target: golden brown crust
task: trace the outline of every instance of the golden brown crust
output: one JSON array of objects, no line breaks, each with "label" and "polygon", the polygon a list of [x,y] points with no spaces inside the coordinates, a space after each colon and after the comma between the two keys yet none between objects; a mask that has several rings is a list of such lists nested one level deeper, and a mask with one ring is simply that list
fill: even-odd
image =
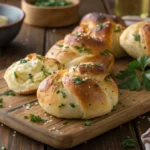
[{"label": "golden brown crust", "polygon": [[[51,114],[61,118],[78,118],[87,119],[103,115],[110,112],[112,110],[113,106],[115,106],[118,100],[118,90],[117,86],[113,80],[112,81],[111,77],[106,77],[109,75],[104,71],[103,67],[92,64],[81,64],[75,68],[71,68],[70,70],[62,70],[53,75],[50,76],[43,81],[40,85],[38,89],[37,96],[40,104],[45,111]],[[65,95],[65,97],[63,97],[63,92]],[[108,78],[107,80],[105,79]]]}]

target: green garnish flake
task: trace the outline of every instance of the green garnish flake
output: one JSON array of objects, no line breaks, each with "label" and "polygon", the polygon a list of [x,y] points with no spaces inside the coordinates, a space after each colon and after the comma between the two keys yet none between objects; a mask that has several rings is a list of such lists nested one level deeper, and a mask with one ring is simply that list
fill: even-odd
[{"label": "green garnish flake", "polygon": [[137,144],[136,140],[129,137],[128,137],[120,144],[125,148],[132,148],[137,146]]},{"label": "green garnish flake", "polygon": [[3,104],[0,104],[0,108],[3,108]]},{"label": "green garnish flake", "polygon": [[99,23],[98,26],[100,30],[102,29],[104,25],[102,24],[104,23]]},{"label": "green garnish flake", "polygon": [[107,49],[106,49],[102,52],[100,52],[100,54],[105,55],[109,55],[111,52]]},{"label": "green garnish flake", "polygon": [[65,104],[61,104],[60,106],[59,104],[59,108],[65,107]]},{"label": "green garnish flake", "polygon": [[41,55],[39,55],[35,56],[39,59],[41,59],[45,58],[45,57]]},{"label": "green garnish flake", "polygon": [[28,119],[29,117],[28,116],[24,116],[24,119]]},{"label": "green garnish flake", "polygon": [[107,76],[103,79],[106,81],[111,81],[111,77],[109,76]]},{"label": "green garnish flake", "polygon": [[0,98],[0,103],[4,102],[3,101],[3,98]]},{"label": "green garnish flake", "polygon": [[91,126],[92,124],[92,122],[88,120],[87,119],[84,123],[85,126]]},{"label": "green garnish flake", "polygon": [[116,110],[116,106],[113,106],[112,111],[115,111]]},{"label": "green garnish flake", "polygon": [[140,35],[138,34],[133,34],[134,40],[136,41],[140,41],[141,39]]},{"label": "green garnish flake", "polygon": [[54,7],[58,6],[59,7],[71,5],[74,4],[70,1],[62,0],[36,0],[31,4],[41,7],[41,6],[46,7]]},{"label": "green garnish flake", "polygon": [[70,103],[70,105],[73,109],[74,108],[77,106],[73,103]]},{"label": "green garnish flake", "polygon": [[31,79],[33,78],[33,76],[30,72],[30,74],[28,74],[28,78]]},{"label": "green garnish flake", "polygon": [[69,46],[65,46],[65,48],[69,48]]},{"label": "green garnish flake", "polygon": [[84,44],[80,45],[82,46],[75,46],[75,47],[79,52],[80,53],[85,52],[90,53],[91,49],[87,48],[84,47]]},{"label": "green garnish flake", "polygon": [[[116,77],[117,79],[122,80],[124,81],[118,85],[119,88],[124,89],[130,89],[131,91],[136,90],[140,90],[144,85],[145,89],[150,91],[150,69],[147,69],[147,67],[150,63],[150,57],[148,56],[143,56],[141,57],[140,57],[136,60],[133,61],[128,64],[126,69],[119,72],[119,73]],[[141,73],[139,73],[137,75],[137,71]]]},{"label": "green garnish flake", "polygon": [[77,85],[85,81],[80,77],[77,77],[73,79],[73,83]]},{"label": "green garnish flake", "polygon": [[57,90],[56,93],[57,94],[61,93],[63,98],[66,98],[67,97],[66,93],[60,90]]},{"label": "green garnish flake", "polygon": [[2,150],[6,150],[6,147],[2,146],[1,149]]},{"label": "green garnish flake", "polygon": [[22,59],[21,59],[20,62],[20,64],[26,63],[30,60]]},{"label": "green garnish flake", "polygon": [[120,26],[116,26],[116,27],[114,31],[115,32],[120,32],[121,30]]},{"label": "green garnish flake", "polygon": [[68,123],[68,121],[66,121],[62,123],[64,124],[62,125],[67,125]]},{"label": "green garnish flake", "polygon": [[45,120],[40,117],[33,114],[30,114],[29,117],[30,121],[40,123],[41,122],[45,122],[47,120]]},{"label": "green garnish flake", "polygon": [[82,35],[81,34],[80,32],[77,32],[73,34],[78,37]]},{"label": "green garnish flake", "polygon": [[15,92],[11,90],[7,90],[9,91],[5,91],[3,94],[3,95],[8,96],[16,96]]},{"label": "green garnish flake", "polygon": [[15,79],[16,78],[18,78],[18,76],[16,72],[14,72]]}]

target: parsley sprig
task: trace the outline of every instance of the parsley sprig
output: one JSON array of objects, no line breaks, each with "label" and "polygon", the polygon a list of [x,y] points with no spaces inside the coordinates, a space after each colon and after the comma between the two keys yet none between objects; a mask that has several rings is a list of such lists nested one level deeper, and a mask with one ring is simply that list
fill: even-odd
[{"label": "parsley sprig", "polygon": [[129,137],[128,137],[120,144],[125,148],[130,148],[138,146],[137,145],[137,144],[136,140]]},{"label": "parsley sprig", "polygon": [[[147,69],[147,67],[150,63],[150,57],[148,56],[144,56],[140,57],[136,60],[133,61],[128,64],[126,69],[119,72],[119,74],[115,77],[121,80],[125,80],[117,86],[119,86],[119,88],[124,89],[130,89],[131,91],[134,90],[139,90],[144,86],[146,90],[150,90],[150,69]],[[140,73],[137,73],[138,72]]]}]

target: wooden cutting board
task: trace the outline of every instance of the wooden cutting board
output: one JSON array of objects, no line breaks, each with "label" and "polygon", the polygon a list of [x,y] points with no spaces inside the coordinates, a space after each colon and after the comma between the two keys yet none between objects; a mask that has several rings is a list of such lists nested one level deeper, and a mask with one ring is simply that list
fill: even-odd
[{"label": "wooden cutting board", "polygon": [[[120,90],[119,102],[116,107],[116,109],[107,115],[93,119],[91,120],[92,124],[91,126],[84,126],[84,120],[73,120],[59,119],[48,114],[43,111],[39,105],[35,95],[21,96],[20,95],[14,96],[3,96],[2,93],[8,89],[8,88],[3,78],[4,70],[0,71],[0,98],[4,99],[3,105],[4,107],[0,109],[0,122],[1,122],[17,131],[22,133],[34,139],[54,147],[64,149],[72,147],[90,139],[99,135],[122,124],[139,116],[149,111],[150,111],[150,92],[144,90],[138,91]],[[130,60],[125,59],[116,62],[113,72],[113,76],[117,74],[118,71],[123,69]],[[38,115],[42,118],[48,121],[44,123],[33,123],[28,119],[24,119],[24,116],[29,116],[29,114],[33,114]],[[27,110],[25,106],[28,104],[32,106]],[[65,125],[63,123],[66,121],[69,123]]]}]

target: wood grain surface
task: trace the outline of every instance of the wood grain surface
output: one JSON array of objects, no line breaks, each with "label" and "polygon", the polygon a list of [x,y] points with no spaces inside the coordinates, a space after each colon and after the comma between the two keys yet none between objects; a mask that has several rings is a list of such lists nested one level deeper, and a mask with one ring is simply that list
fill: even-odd
[{"label": "wood grain surface", "polygon": [[[62,149],[70,148],[84,142],[105,132],[109,130],[117,127],[145,113],[150,111],[150,93],[144,90],[138,91],[120,90],[119,102],[115,110],[108,114],[91,120],[92,124],[91,126],[85,126],[84,123],[85,120],[80,120],[74,119],[72,120],[60,119],[50,115],[43,111],[39,105],[37,99],[35,95],[21,96],[22,95],[12,96],[3,96],[2,93],[8,89],[8,88],[4,80],[1,77],[0,82],[0,90],[1,96],[4,100],[3,104],[4,108],[0,110],[0,118],[1,122],[17,131],[18,131],[36,140],[54,147]],[[24,119],[24,116],[28,116],[31,114],[35,114],[48,121],[44,123],[33,123],[28,119]],[[125,60],[117,61],[113,71],[114,77],[118,71],[124,68],[129,61]],[[29,104],[32,106],[28,109],[25,109],[27,104]],[[3,75],[4,71],[0,71],[0,77],[4,76]],[[67,121],[69,123],[66,125],[62,124]]]},{"label": "wood grain surface", "polygon": [[[38,28],[31,26],[23,25],[21,31],[15,40],[10,44],[6,47],[0,50],[0,69],[4,69],[8,67],[11,63],[23,57],[27,54],[31,52],[36,52],[40,54],[44,54],[55,42],[61,39],[73,29],[75,25],[63,28]],[[85,142],[71,149],[72,150],[124,150],[120,143],[128,136],[137,140],[138,142],[138,147],[132,148],[130,150],[144,150],[144,148],[140,138],[141,134],[147,130],[150,126],[150,121],[147,119],[150,118],[150,113],[148,113],[138,117],[136,119],[131,121],[116,128],[104,134],[100,135],[93,139]],[[0,134],[1,138],[0,143],[0,147],[5,146],[9,150],[56,150],[55,148],[50,146],[34,140],[14,130],[0,123]],[[103,12],[107,13],[108,12],[103,5],[102,0],[81,0],[80,10],[79,12],[81,17],[86,14],[90,12]],[[0,3],[4,3],[14,5],[20,7],[20,0],[0,0]],[[129,24],[134,22],[132,19],[128,19]],[[113,3],[113,0],[107,0],[110,1]],[[113,8],[111,5],[111,9]]]}]

